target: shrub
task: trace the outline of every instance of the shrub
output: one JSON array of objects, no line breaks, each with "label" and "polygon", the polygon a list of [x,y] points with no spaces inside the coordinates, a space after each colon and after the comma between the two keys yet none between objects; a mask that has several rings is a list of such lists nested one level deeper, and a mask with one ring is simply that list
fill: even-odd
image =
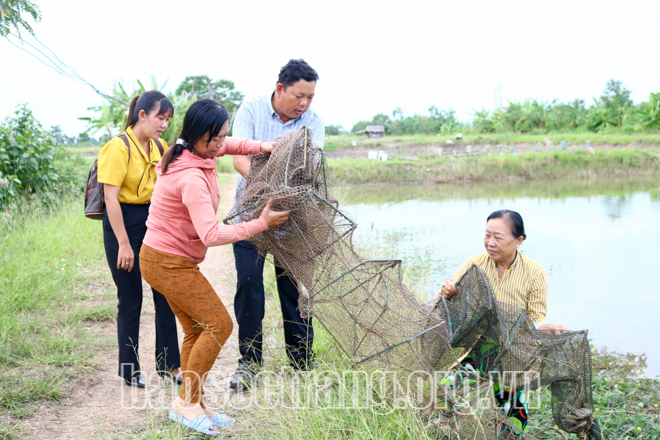
[{"label": "shrub", "polygon": [[15,208],[17,203],[22,200],[37,200],[45,202],[54,200],[57,194],[65,190],[71,190],[73,186],[80,186],[78,180],[74,174],[68,171],[60,170],[54,161],[56,156],[67,156],[66,150],[55,147],[50,139],[49,132],[44,130],[28,108],[26,104],[21,104],[15,112],[14,116],[6,119],[0,126],[0,209]]}]

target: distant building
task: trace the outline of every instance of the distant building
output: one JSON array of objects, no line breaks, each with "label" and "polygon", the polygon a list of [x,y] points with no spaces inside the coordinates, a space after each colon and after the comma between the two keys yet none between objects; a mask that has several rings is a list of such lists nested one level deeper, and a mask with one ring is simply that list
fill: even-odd
[{"label": "distant building", "polygon": [[380,138],[384,136],[384,132],[385,132],[384,126],[380,125],[375,125],[373,126],[367,126],[366,130],[357,131],[356,134],[365,134],[367,138]]}]

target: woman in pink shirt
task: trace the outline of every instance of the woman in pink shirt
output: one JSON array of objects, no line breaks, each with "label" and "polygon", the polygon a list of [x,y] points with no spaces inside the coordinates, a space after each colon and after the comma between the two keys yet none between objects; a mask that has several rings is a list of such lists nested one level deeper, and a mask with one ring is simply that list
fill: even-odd
[{"label": "woman in pink shirt", "polygon": [[288,219],[289,212],[272,212],[270,200],[258,219],[232,226],[219,224],[216,214],[219,202],[219,190],[217,184],[216,157],[227,154],[246,155],[272,151],[275,144],[255,141],[227,138],[229,117],[225,108],[215,100],[203,99],[192,104],[185,116],[180,137],[155,169],[159,177],[156,183],[147,222],[147,231],[140,254],[142,275],[148,283],[164,295],[181,324],[185,334],[181,352],[181,368],[183,372],[183,384],[170,412],[170,418],[196,430],[211,435],[219,434],[217,428],[231,426],[235,421],[222,414],[214,413],[205,406],[203,395],[203,383],[221,348],[231,334],[233,326],[230,315],[210,284],[199,270],[198,264],[203,261],[208,247],[228,244],[243,240],[280,224]]}]

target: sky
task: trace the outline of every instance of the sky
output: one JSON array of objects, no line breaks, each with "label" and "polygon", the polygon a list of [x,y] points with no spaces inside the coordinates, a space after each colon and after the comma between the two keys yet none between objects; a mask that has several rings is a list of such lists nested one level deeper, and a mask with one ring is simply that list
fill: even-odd
[{"label": "sky", "polygon": [[[168,80],[165,90],[173,90],[188,75],[205,74],[214,79],[230,79],[247,97],[274,91],[279,68],[292,58],[304,58],[320,75],[312,107],[330,124],[350,129],[355,122],[401,107],[405,114],[426,113],[430,106],[455,109],[462,120],[469,120],[472,109],[493,108],[495,81],[501,82],[503,102],[531,98],[565,101],[582,98],[588,103],[600,95],[609,78],[621,80],[635,102],[646,101],[650,92],[660,92],[660,62],[657,33],[660,28],[660,1],[569,0],[538,1],[382,1],[378,2],[342,1],[176,1],[116,0],[111,1],[37,0],[44,18],[34,26],[37,38],[98,89],[110,92],[115,81],[122,81],[130,89],[136,78],[146,83],[153,74],[159,86]],[[12,114],[18,104],[27,102],[44,128],[59,124],[70,137],[83,131],[86,124],[76,118],[93,114],[86,109],[103,101],[91,88],[71,81],[0,38],[0,120]]]}]

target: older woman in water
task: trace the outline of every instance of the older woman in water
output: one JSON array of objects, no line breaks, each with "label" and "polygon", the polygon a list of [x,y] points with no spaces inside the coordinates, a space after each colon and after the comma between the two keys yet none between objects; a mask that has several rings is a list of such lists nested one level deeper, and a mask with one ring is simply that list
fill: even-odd
[{"label": "older woman in water", "polygon": [[[451,278],[443,284],[439,294],[450,300],[457,294],[456,283],[473,264],[480,268],[489,282],[496,298],[500,302],[515,305],[524,308],[538,330],[545,331],[562,332],[568,329],[563,325],[546,323],[548,284],[546,271],[540,264],[521,254],[518,249],[526,238],[523,220],[518,212],[507,210],[498,210],[488,216],[484,239],[484,246],[487,252],[470,257]],[[504,409],[513,424],[524,431],[527,424],[526,391],[495,386],[495,397]],[[479,367],[471,365],[469,354],[462,363],[466,367],[476,373]],[[487,373],[479,370],[479,374]]]}]

